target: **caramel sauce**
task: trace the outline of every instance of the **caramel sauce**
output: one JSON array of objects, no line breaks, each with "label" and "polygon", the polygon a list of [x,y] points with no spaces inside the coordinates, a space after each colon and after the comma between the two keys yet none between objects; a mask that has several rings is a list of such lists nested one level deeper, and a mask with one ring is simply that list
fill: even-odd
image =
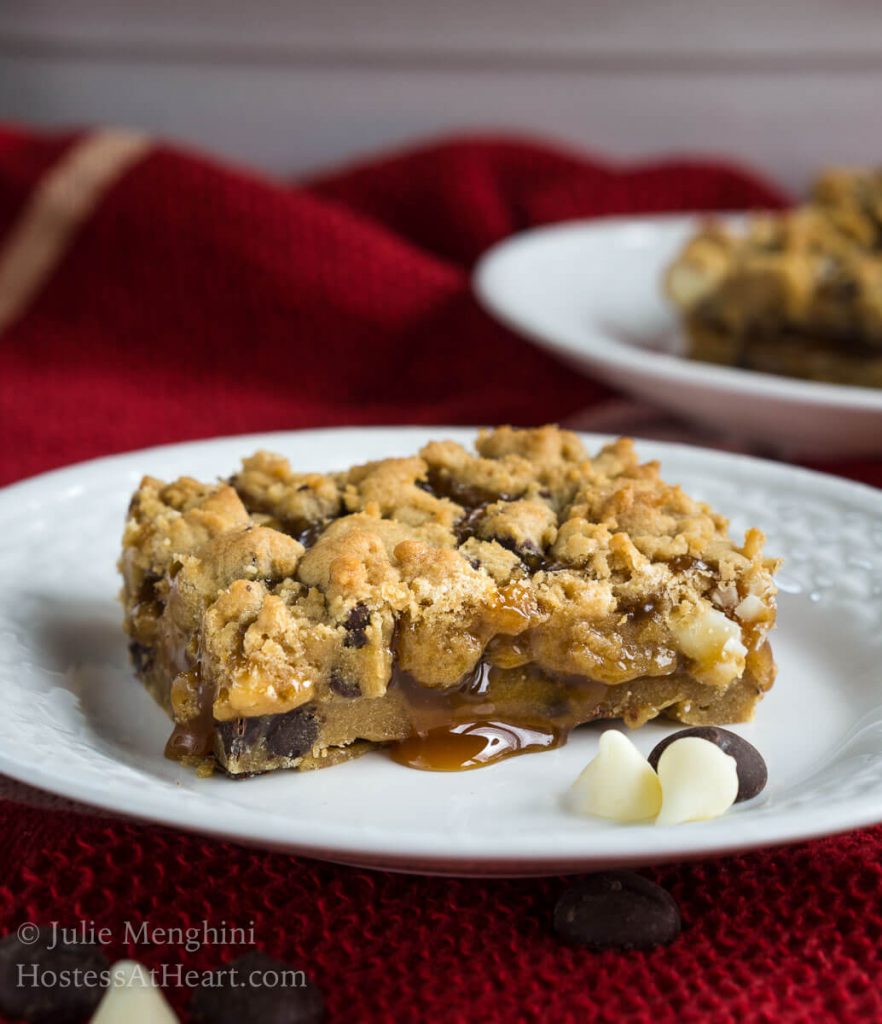
[{"label": "caramel sauce", "polygon": [[517,755],[546,750],[562,745],[576,723],[571,717],[569,708],[549,709],[552,713],[546,721],[510,718],[489,696],[491,668],[487,661],[482,661],[454,688],[432,688],[421,685],[408,673],[396,668],[393,675],[393,685],[402,692],[409,709],[413,732],[409,737],[394,744],[391,749],[392,760],[415,769],[434,771],[459,771],[483,767]]},{"label": "caramel sauce", "polygon": [[398,763],[416,769],[434,771],[460,771],[482,767],[517,755],[545,750],[561,745],[564,741],[568,730],[546,725],[524,725],[489,720],[476,722],[454,723],[420,732],[394,745],[391,758]]},{"label": "caramel sauce", "polygon": [[522,667],[533,661],[533,655],[530,645],[529,636],[523,637],[497,636],[488,645],[487,652],[495,666],[502,669],[510,669]]},{"label": "caramel sauce", "polygon": [[167,758],[180,761],[186,758],[205,757],[211,753],[214,739],[213,697],[207,686],[203,685],[200,675],[193,671],[179,673],[172,684],[172,698],[173,704],[179,701],[188,703],[193,712],[185,721],[177,721],[166,744],[164,753]]},{"label": "caramel sauce", "polygon": [[206,729],[198,727],[193,721],[184,723],[176,723],[165,747],[164,756],[169,759],[179,761],[192,757],[206,757],[212,752],[213,744],[213,728]]},{"label": "caramel sauce", "polygon": [[518,635],[528,628],[535,613],[535,602],[528,587],[522,582],[516,581],[500,587],[496,598],[487,611],[494,628],[494,634]]}]

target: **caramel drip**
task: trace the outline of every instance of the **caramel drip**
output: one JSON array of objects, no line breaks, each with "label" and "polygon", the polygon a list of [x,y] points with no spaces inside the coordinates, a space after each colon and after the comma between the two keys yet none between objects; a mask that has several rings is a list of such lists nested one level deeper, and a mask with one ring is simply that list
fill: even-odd
[{"label": "caramel drip", "polygon": [[488,720],[479,722],[453,723],[417,733],[393,746],[391,756],[397,763],[416,769],[434,771],[459,771],[483,767],[514,756],[549,749],[560,745],[565,741],[568,731],[554,726],[536,724],[532,726]]},{"label": "caramel drip", "polygon": [[179,673],[172,684],[172,701],[183,700],[188,702],[195,713],[183,721],[177,721],[167,742],[164,753],[167,758],[180,761],[189,758],[208,756],[212,751],[214,738],[213,695],[209,687],[205,685],[198,673],[194,671]]},{"label": "caramel drip", "polygon": [[392,685],[401,691],[408,706],[413,731],[410,736],[392,746],[390,755],[397,763],[420,770],[457,771],[483,767],[514,756],[553,748],[563,744],[577,721],[564,702],[558,708],[548,707],[548,718],[536,718],[528,709],[514,715],[489,697],[492,667],[483,661],[455,687],[446,689],[425,687],[404,671],[395,669]]},{"label": "caramel drip", "polygon": [[197,729],[192,722],[186,723],[176,723],[165,747],[164,756],[169,759],[177,761],[182,761],[190,757],[204,757],[209,755],[212,751],[213,730]]}]

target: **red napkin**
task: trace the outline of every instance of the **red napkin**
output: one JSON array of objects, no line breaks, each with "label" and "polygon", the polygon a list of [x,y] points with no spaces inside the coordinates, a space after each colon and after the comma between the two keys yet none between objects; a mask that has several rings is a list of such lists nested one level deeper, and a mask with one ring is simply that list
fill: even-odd
[{"label": "red napkin", "polygon": [[[488,244],[533,224],[595,214],[780,205],[782,195],[746,172],[712,162],[668,162],[625,169],[532,143],[497,139],[456,141],[396,155],[295,188],[121,133],[50,137],[10,129],[0,134],[0,480],[5,482],[78,459],[151,444],[237,432],[332,424],[384,422],[537,422],[562,419],[609,396],[604,387],[578,376],[486,318],[469,295],[469,268]],[[384,1021],[862,1021],[882,1018],[882,830],[872,830],[783,850],[650,871],[681,903],[686,929],[674,946],[652,952],[596,955],[559,945],[550,929],[551,910],[565,880],[475,881],[418,878],[347,869],[58,810],[41,810],[0,802],[0,933],[29,920],[111,928],[113,955],[132,954],[151,965],[216,966],[233,951],[207,945],[195,951],[127,942],[126,927],[254,925],[256,945],[315,976],[325,993],[331,1020]],[[878,463],[837,469],[882,482]],[[168,994],[184,1011],[189,993],[180,987]]]},{"label": "red napkin", "polygon": [[[19,267],[51,231],[64,236],[29,292],[16,306],[21,280],[9,283],[0,251],[0,337],[0,404],[4,423],[1,482],[74,460],[155,443],[238,432],[346,423],[533,423],[561,419],[606,393],[496,324],[480,311],[470,293],[469,268],[484,249],[512,232],[540,222],[591,214],[775,204],[779,195],[754,179],[721,166],[675,163],[622,171],[539,146],[501,141],[455,142],[389,158],[303,187],[291,187],[119,133],[57,139],[10,132],[0,137],[0,238],[14,236]],[[92,203],[77,219],[70,213],[85,190]]]}]

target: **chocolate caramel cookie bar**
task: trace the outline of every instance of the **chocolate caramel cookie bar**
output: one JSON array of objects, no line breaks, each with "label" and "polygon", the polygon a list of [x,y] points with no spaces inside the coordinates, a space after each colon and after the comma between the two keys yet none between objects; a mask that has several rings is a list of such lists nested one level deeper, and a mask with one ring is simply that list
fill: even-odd
[{"label": "chocolate caramel cookie bar", "polygon": [[513,753],[558,745],[581,722],[620,717],[632,728],[660,715],[695,725],[746,721],[776,673],[767,638],[775,619],[774,560],[763,556],[763,534],[752,528],[740,545],[730,538],[725,518],[661,479],[657,463],[640,464],[629,439],[620,439],[589,459],[577,435],[548,426],[524,430],[505,427],[480,432],[473,452],[452,441],[431,442],[418,453],[327,473],[298,472],[283,456],[263,451],[251,456],[228,482],[209,484],[187,477],[168,483],[146,476],[131,501],[120,560],[126,628],[135,672],[175,722],[166,752],[199,765],[216,765],[232,775],[331,765],[385,744],[402,763],[425,768],[474,767]]},{"label": "chocolate caramel cookie bar", "polygon": [[686,244],[666,273],[665,289],[684,317],[690,355],[700,360],[804,378],[865,386],[882,386],[882,171],[829,170],[817,181],[809,202],[786,213],[753,215],[741,230],[710,219]]}]

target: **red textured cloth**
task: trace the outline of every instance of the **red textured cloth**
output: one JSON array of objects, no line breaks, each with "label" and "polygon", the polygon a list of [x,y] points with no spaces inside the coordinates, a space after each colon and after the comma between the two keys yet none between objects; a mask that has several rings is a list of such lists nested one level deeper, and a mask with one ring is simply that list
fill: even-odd
[{"label": "red textured cloth", "polygon": [[[540,421],[562,419],[608,394],[488,320],[469,295],[469,267],[487,246],[515,230],[558,219],[607,213],[778,205],[784,198],[745,172],[711,163],[664,163],[626,170],[522,141],[487,140],[450,143],[396,156],[293,188],[162,147],[151,148],[109,187],[64,245],[49,273],[0,334],[0,482],[114,450],[225,433],[345,423]],[[331,1020],[418,1022],[605,1021],[817,1022],[882,1020],[882,829],[783,850],[650,871],[680,901],[686,930],[673,947],[646,953],[596,955],[559,945],[550,928],[551,910],[565,880],[485,881],[428,879],[354,870],[241,848],[165,830],[6,803],[0,804],[0,933],[26,920],[94,921],[117,936],[109,952],[135,956],[151,965],[218,966],[221,951],[123,945],[124,925],[253,925],[258,946],[315,976],[325,994]],[[10,129],[0,135],[0,310],[4,301],[4,255],[27,219],[36,186],[82,141],[76,137],[48,138]],[[881,483],[878,463],[836,468]],[[185,1011],[187,991],[168,992],[177,1009]]]}]

